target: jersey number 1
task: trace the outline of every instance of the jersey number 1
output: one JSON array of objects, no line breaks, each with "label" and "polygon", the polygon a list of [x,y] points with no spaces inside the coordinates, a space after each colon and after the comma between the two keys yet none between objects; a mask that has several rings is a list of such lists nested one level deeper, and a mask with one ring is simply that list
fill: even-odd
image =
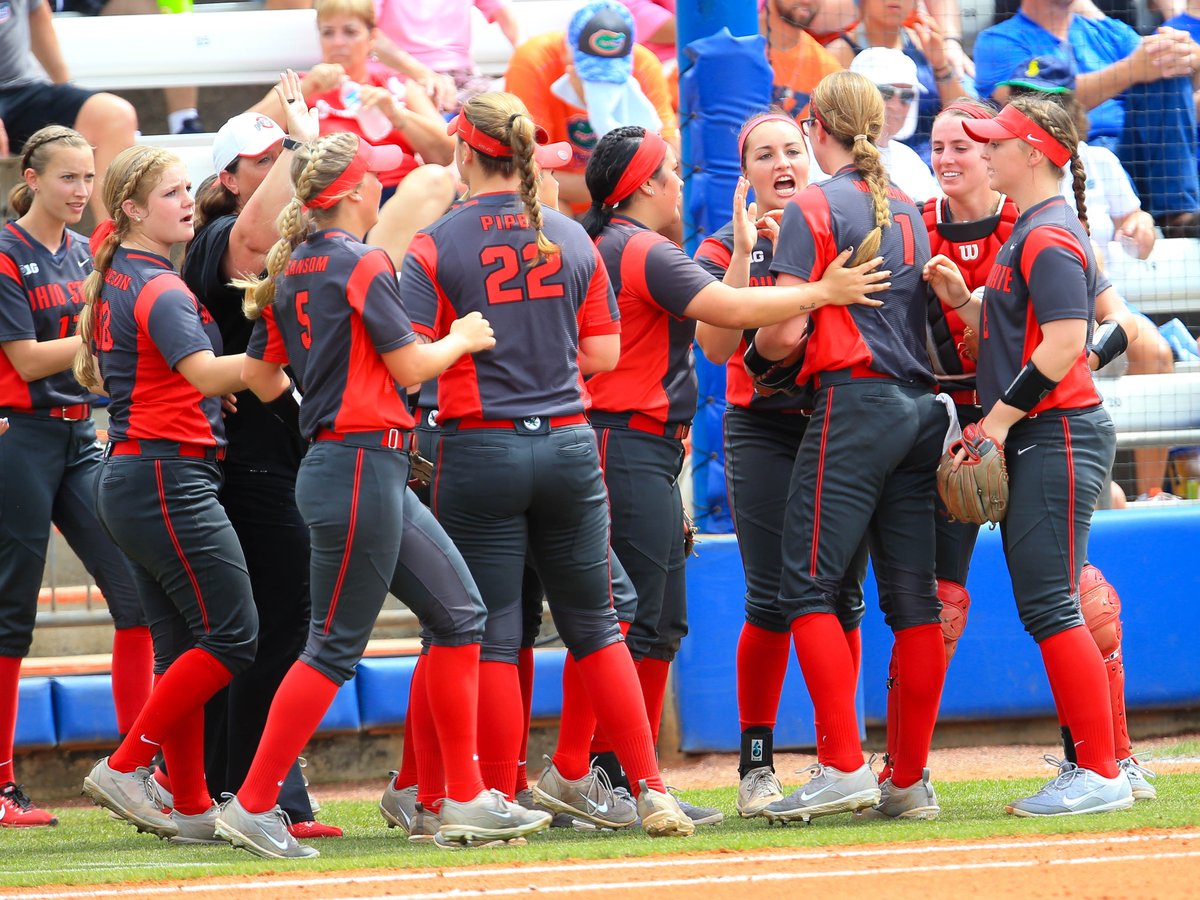
[{"label": "jersey number 1", "polygon": [[[485,288],[489,304],[511,303],[524,300],[559,299],[565,296],[564,285],[556,283],[546,283],[546,279],[558,273],[562,266],[561,253],[550,255],[540,265],[532,265],[537,261],[538,249],[536,242],[529,242],[522,247],[518,257],[518,249],[510,245],[500,245],[485,247],[480,254],[481,265],[489,270],[485,282]],[[522,266],[522,258],[527,265]]]}]

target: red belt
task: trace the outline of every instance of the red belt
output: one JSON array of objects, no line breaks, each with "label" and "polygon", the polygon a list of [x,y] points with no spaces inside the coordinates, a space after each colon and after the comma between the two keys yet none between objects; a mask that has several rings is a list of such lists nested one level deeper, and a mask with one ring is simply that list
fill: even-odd
[{"label": "red belt", "polygon": [[211,461],[222,461],[226,455],[226,448],[213,446],[154,439],[142,440],[131,439],[108,444],[107,456],[140,456],[154,458],[170,458],[175,457],[196,458]]},{"label": "red belt", "polygon": [[975,390],[964,390],[945,391],[956,405],[971,406],[979,406],[978,392]]},{"label": "red belt", "polygon": [[894,376],[872,369],[864,363],[858,363],[846,368],[827,371],[815,374],[813,378],[814,386],[816,390],[839,384],[844,384],[856,380],[893,381],[897,380]]},{"label": "red belt", "polygon": [[86,402],[67,406],[58,406],[46,408],[27,408],[9,407],[4,409],[5,412],[75,421],[88,420],[91,416],[91,407]]},{"label": "red belt", "polygon": [[470,416],[439,422],[445,430],[468,430],[485,429],[524,432],[539,432],[546,428],[553,430],[558,428],[590,424],[585,414],[580,413],[574,415],[554,417],[531,416],[519,419],[486,419]]},{"label": "red belt", "polygon": [[342,433],[323,428],[318,430],[312,440],[314,442],[339,442],[346,445],[374,449],[383,449],[405,451],[409,450],[408,429],[394,428],[372,431]]},{"label": "red belt", "polygon": [[682,441],[690,435],[691,426],[687,424],[665,423],[651,416],[641,413],[613,413],[601,411],[595,411],[592,418],[594,424],[600,427],[607,427],[613,424],[656,435]]}]

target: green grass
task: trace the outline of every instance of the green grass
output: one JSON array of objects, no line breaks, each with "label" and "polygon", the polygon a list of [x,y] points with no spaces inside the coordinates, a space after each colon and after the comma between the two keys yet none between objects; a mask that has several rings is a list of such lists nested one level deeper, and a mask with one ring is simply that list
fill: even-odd
[{"label": "green grass", "polygon": [[99,808],[62,809],[58,829],[0,830],[0,887],[39,886],[250,875],[279,871],[312,872],[370,868],[444,867],[517,862],[554,861],[569,858],[597,859],[681,852],[815,847],[933,839],[974,840],[1013,835],[1068,834],[1150,828],[1200,828],[1200,774],[1168,774],[1157,779],[1161,799],[1140,804],[1126,813],[1033,820],[1005,815],[1004,802],[1032,793],[1044,782],[1038,779],[946,783],[937,788],[944,813],[936,822],[858,822],[845,815],[821,819],[809,826],[769,827],[764,820],[741,820],[734,812],[734,789],[687,792],[690,801],[721,807],[728,817],[721,827],[702,827],[688,840],[650,840],[640,833],[587,835],[561,829],[535,836],[526,847],[453,853],[407,843],[399,831],[385,829],[373,802],[334,800],[322,805],[322,819],[344,827],[345,838],[317,841],[322,857],[308,862],[266,862],[228,847],[175,847],[112,820]]},{"label": "green grass", "polygon": [[1158,759],[1187,758],[1200,758],[1200,740],[1180,740],[1166,745],[1157,749],[1151,754],[1151,758]]}]

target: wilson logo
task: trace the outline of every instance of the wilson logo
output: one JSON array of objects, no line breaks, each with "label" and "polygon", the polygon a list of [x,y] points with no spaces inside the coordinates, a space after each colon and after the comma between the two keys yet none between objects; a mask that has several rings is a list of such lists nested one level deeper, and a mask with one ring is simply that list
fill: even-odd
[{"label": "wilson logo", "polygon": [[979,258],[980,249],[978,244],[974,243],[960,246],[959,251],[960,258],[965,261],[973,261]]},{"label": "wilson logo", "polygon": [[588,44],[590,49],[595,55],[607,57],[616,57],[624,55],[628,38],[627,34],[606,30],[599,30],[588,38]]}]

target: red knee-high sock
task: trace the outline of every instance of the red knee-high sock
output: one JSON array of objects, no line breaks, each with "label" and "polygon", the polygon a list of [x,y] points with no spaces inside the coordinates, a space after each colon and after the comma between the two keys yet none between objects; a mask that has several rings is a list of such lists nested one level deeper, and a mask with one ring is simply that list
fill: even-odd
[{"label": "red knee-high sock", "polygon": [[637,671],[653,742],[656,746],[660,729],[669,672],[670,662],[664,660],[647,657],[637,662]]},{"label": "red knee-high sock", "polygon": [[1040,647],[1047,673],[1057,700],[1061,705],[1074,742],[1079,765],[1108,778],[1115,777],[1118,771],[1116,766],[1112,719],[1104,664],[1099,651],[1086,626],[1080,625],[1056,634],[1042,641]]},{"label": "red knee-high sock", "polygon": [[771,631],[746,622],[742,627],[738,643],[736,660],[738,709],[741,731],[754,727],[775,727],[790,651],[790,633]]},{"label": "red knee-high sock", "polygon": [[901,630],[895,633],[894,654],[898,671],[897,689],[900,711],[896,740],[897,754],[892,763],[892,782],[896,787],[905,788],[919,781],[927,764],[931,741],[936,722],[946,672],[944,642],[940,624],[934,623]]},{"label": "red knee-high sock", "polygon": [[120,772],[131,772],[140,766],[148,766],[163,741],[171,738],[177,726],[231,680],[233,674],[210,653],[200,648],[193,648],[180,656],[160,678],[120,746],[109,758],[108,765]]},{"label": "red knee-high sock", "polygon": [[483,779],[487,787],[501,791],[511,800],[515,797],[516,767],[521,745],[521,730],[523,722],[518,667],[510,663],[483,661],[479,667],[480,688],[479,693],[479,761]]},{"label": "red knee-high sock", "polygon": [[185,815],[196,815],[206,812],[213,804],[206,782],[204,764],[204,708],[200,707],[183,719],[163,742],[162,750],[170,775],[174,809]]},{"label": "red knee-high sock", "polygon": [[578,660],[579,671],[601,728],[609,741],[628,777],[635,794],[640,791],[639,782],[644,779],[652,790],[666,791],[658,766],[648,720],[645,715],[645,707],[637,702],[640,691],[638,675],[625,643],[615,643]]},{"label": "red knee-high sock", "polygon": [[243,807],[250,813],[266,812],[276,805],[280,788],[289,770],[317,728],[340,687],[325,675],[303,662],[297,661],[292,666],[275,694],[258,748],[245,780],[237,795]]},{"label": "red knee-high sock", "polygon": [[428,654],[429,673],[426,680],[427,692],[445,770],[447,796],[456,801],[469,801],[485,789],[476,753],[479,697],[479,644],[469,644],[455,647],[432,646]]},{"label": "red knee-high sock", "polygon": [[13,762],[19,688],[19,675],[22,662],[21,657],[0,656],[0,785],[14,780]]},{"label": "red knee-high sock", "polygon": [[118,732],[123,735],[128,733],[150,694],[153,682],[153,646],[149,628],[143,626],[116,630],[113,638],[111,680],[116,713]]},{"label": "red knee-high sock", "polygon": [[393,781],[392,787],[398,791],[418,784],[417,756],[415,750],[415,731],[413,727],[417,674],[422,667],[424,656],[418,656],[410,686],[409,697],[406,714],[400,766]]},{"label": "red knee-high sock", "polygon": [[429,810],[436,811],[446,794],[446,776],[442,758],[438,745],[427,683],[429,669],[427,653],[418,661],[414,674],[409,711],[406,720],[406,743],[411,735],[417,767],[418,800]]},{"label": "red knee-high sock", "polygon": [[853,667],[855,683],[857,685],[861,667],[862,648],[861,633],[859,626],[852,629],[844,631],[844,635],[848,649],[850,653]]},{"label": "red knee-high sock", "polygon": [[899,674],[895,641],[892,647],[887,681],[886,712],[885,765],[879,776],[881,782],[892,776],[892,771],[898,752],[898,738],[900,721]]},{"label": "red knee-high sock", "polygon": [[521,692],[523,715],[523,723],[520,750],[517,769],[515,789],[517,793],[529,789],[527,769],[527,761],[534,676],[534,651],[532,647],[523,647],[519,649],[518,662],[518,674]]},{"label": "red knee-high sock", "polygon": [[797,655],[822,733],[818,757],[821,763],[843,771],[853,771],[864,765],[854,704],[856,687],[853,661],[840,624],[833,614],[815,613],[798,617],[792,623],[791,629]]},{"label": "red knee-high sock", "polygon": [[[590,750],[590,754],[593,758],[598,754],[608,752],[613,752],[613,748],[611,744],[604,735],[602,724],[597,720]],[[618,625],[623,638],[627,637],[632,622],[619,622]]]},{"label": "red knee-high sock", "polygon": [[589,752],[596,729],[596,718],[587,689],[584,685],[578,664],[568,651],[563,670],[563,702],[558,741],[553,758],[554,765],[564,777],[573,780],[583,777],[589,770]]}]

